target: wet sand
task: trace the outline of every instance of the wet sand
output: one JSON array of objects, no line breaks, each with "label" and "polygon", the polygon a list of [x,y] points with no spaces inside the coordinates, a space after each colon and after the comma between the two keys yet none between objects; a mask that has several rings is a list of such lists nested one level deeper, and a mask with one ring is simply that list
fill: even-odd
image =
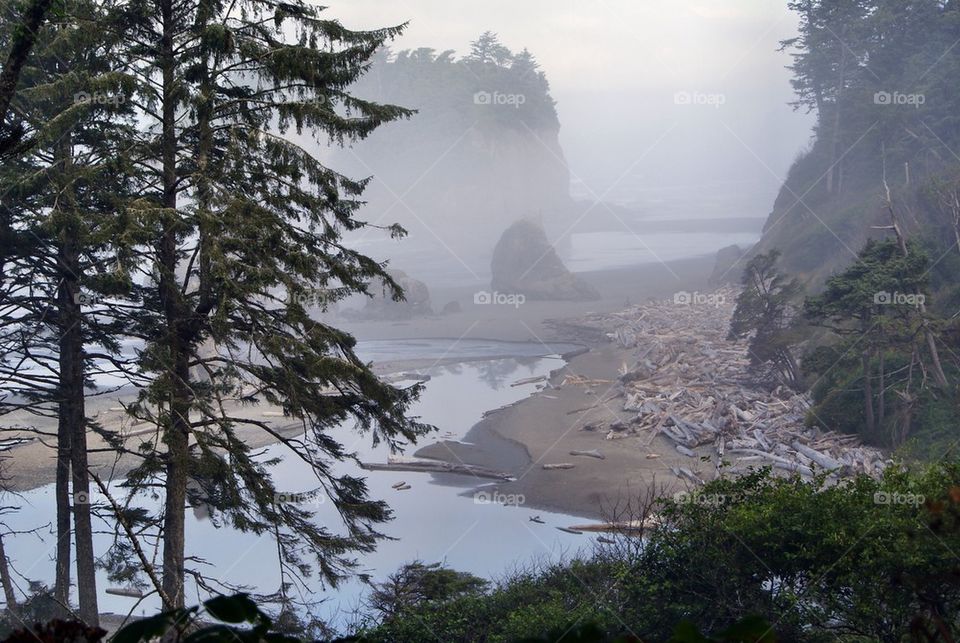
[{"label": "wet sand", "polygon": [[[133,394],[113,395],[87,398],[87,414],[106,428],[114,431],[121,430],[125,438],[124,446],[129,452],[118,456],[100,435],[93,432],[88,432],[89,462],[91,471],[105,482],[122,478],[141,463],[141,458],[134,453],[143,442],[161,443],[156,427],[149,424],[132,425],[119,404],[133,402]],[[2,468],[5,490],[20,492],[55,483],[56,477],[56,421],[52,419],[39,420],[17,413],[5,416],[5,426],[34,424],[50,435],[10,449],[2,454]],[[234,416],[269,422],[273,431],[285,438],[293,438],[303,434],[303,426],[291,418],[284,418],[278,407],[266,406],[254,407],[228,403],[226,407]],[[244,425],[236,428],[237,433],[251,449],[260,449],[276,442],[274,437],[258,428]],[[5,437],[14,437],[15,433],[5,431]],[[32,435],[25,431],[24,436]]]},{"label": "wet sand", "polygon": [[[630,353],[607,344],[575,358],[552,374],[549,387],[520,402],[492,413],[470,430],[463,442],[442,442],[419,449],[417,456],[481,465],[514,475],[517,480],[493,486],[501,493],[523,495],[526,506],[583,516],[592,519],[610,519],[629,502],[635,502],[653,489],[658,493],[674,493],[688,487],[669,470],[671,466],[697,467],[698,463],[678,454],[669,441],[659,436],[652,443],[645,437],[630,437],[613,440],[605,440],[605,430],[590,430],[591,424],[626,419],[630,414],[622,411],[622,399],[608,400],[618,374],[617,369]],[[593,385],[561,384],[568,375],[600,381]],[[606,459],[571,455],[570,451],[587,451],[598,450]],[[543,465],[573,463],[573,469],[545,470]]]}]

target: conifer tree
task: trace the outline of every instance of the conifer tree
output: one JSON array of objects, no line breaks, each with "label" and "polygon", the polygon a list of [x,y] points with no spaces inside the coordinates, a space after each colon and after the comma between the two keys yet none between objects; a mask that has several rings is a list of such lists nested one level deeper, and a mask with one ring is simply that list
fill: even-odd
[{"label": "conifer tree", "polygon": [[122,78],[105,66],[109,44],[98,24],[102,15],[98,5],[82,0],[65,2],[37,37],[34,53],[23,72],[22,89],[12,105],[28,119],[32,143],[22,157],[8,162],[0,174],[5,206],[15,238],[5,271],[5,313],[2,322],[8,349],[24,359],[6,365],[12,386],[38,414],[56,415],[56,469],[57,531],[54,597],[63,606],[69,606],[71,540],[76,542],[77,588],[81,618],[92,625],[98,622],[92,518],[87,460],[87,433],[90,426],[85,411],[88,377],[94,373],[85,347],[95,343],[107,352],[114,343],[92,310],[104,287],[114,280],[114,261],[105,250],[116,236],[117,204],[124,191],[124,175],[115,143],[123,99]]},{"label": "conifer tree", "polygon": [[790,346],[800,339],[795,325],[802,286],[798,280],[787,278],[775,267],[780,253],[775,250],[768,253],[755,256],[748,263],[742,277],[743,288],[737,298],[735,311],[731,320],[729,335],[730,340],[749,338],[749,354],[751,367],[755,372],[766,366],[774,376],[776,380],[795,390],[803,390],[803,385],[799,367]]},{"label": "conifer tree", "polygon": [[475,41],[470,44],[470,52],[466,59],[469,63],[481,69],[488,66],[503,67],[509,63],[512,57],[510,50],[500,42],[497,34],[491,31],[486,31]]},{"label": "conifer tree", "polygon": [[[908,242],[909,253],[904,256],[896,240],[870,241],[859,254],[856,262],[846,270],[830,278],[823,293],[805,300],[805,313],[812,322],[828,329],[841,339],[836,351],[842,358],[832,360],[821,370],[823,374],[843,361],[859,367],[858,377],[863,396],[865,430],[870,438],[876,439],[878,430],[883,424],[889,397],[885,393],[900,384],[900,399],[908,401],[917,389],[916,374],[929,370],[922,363],[932,361],[929,353],[924,360],[924,315],[920,305],[927,296],[929,260],[920,247]],[[910,367],[897,369],[898,381],[894,381],[887,369],[887,360],[898,355],[910,355]],[[811,364],[816,369],[816,359]]]},{"label": "conifer tree", "polygon": [[[335,473],[333,462],[353,456],[327,434],[329,429],[352,419],[362,433],[396,448],[429,430],[405,414],[420,388],[398,389],[381,382],[355,354],[351,336],[310,318],[305,301],[325,306],[380,279],[400,295],[382,265],[342,245],[342,233],[366,225],[355,216],[366,181],[347,178],[328,168],[289,135],[312,134],[321,144],[362,138],[379,125],[409,114],[406,110],[355,99],[346,89],[363,73],[372,54],[401,28],[352,32],[304,2],[138,0],[116,16],[129,42],[127,73],[138,83],[137,104],[147,128],[138,139],[143,197],[129,208],[141,247],[144,305],[135,333],[147,339],[140,365],[150,382],[129,412],[158,426],[159,440],[141,453],[144,462],[128,478],[131,490],[161,483],[164,494],[164,514],[153,519],[162,536],[162,597],[167,607],[183,606],[185,574],[184,509],[188,502],[207,504],[219,521],[240,529],[277,538],[282,570],[304,573],[315,566],[327,582],[335,583],[354,565],[350,553],[371,551],[379,535],[374,526],[390,517],[385,503],[370,499],[363,479]],[[342,527],[316,524],[305,508],[279,500],[268,462],[259,461],[244,442],[244,431],[263,431],[311,466],[320,492],[328,495],[342,517]],[[235,412],[241,404],[273,403],[302,425],[303,437],[290,439],[268,423]]]}]

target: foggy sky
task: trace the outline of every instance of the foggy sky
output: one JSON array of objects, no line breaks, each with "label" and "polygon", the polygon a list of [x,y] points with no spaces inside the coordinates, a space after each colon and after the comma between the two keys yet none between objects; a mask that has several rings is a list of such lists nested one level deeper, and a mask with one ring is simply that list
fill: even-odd
[{"label": "foggy sky", "polygon": [[[720,213],[732,216],[765,216],[790,163],[809,141],[813,118],[786,105],[792,98],[788,54],[776,51],[780,40],[793,36],[797,21],[779,0],[331,0],[328,14],[352,28],[368,28],[410,22],[406,33],[392,45],[398,49],[426,46],[466,53],[470,41],[487,28],[498,33],[503,43],[515,51],[527,47],[534,53],[549,78],[562,125],[561,138],[578,196],[615,201],[638,197],[656,217],[657,204],[691,195],[725,202]],[[703,104],[677,104],[678,93]]]}]

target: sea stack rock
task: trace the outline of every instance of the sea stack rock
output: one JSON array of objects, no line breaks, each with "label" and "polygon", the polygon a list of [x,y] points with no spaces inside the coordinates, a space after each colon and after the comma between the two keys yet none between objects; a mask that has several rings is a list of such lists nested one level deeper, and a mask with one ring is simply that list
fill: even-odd
[{"label": "sea stack rock", "polygon": [[743,266],[737,266],[744,254],[745,250],[736,245],[731,245],[718,250],[713,271],[708,281],[709,284],[716,287],[731,284],[735,284],[739,283],[743,272]]},{"label": "sea stack rock", "polygon": [[496,292],[507,294],[523,294],[528,300],[554,300],[581,301],[598,300],[600,296],[596,289],[569,271],[548,241],[543,226],[529,219],[523,219],[508,227],[495,247],[491,264],[492,278],[491,288]]},{"label": "sea stack rock", "polygon": [[378,282],[371,285],[370,290],[373,297],[368,299],[363,309],[352,317],[369,320],[401,320],[427,316],[433,314],[429,290],[425,283],[411,277],[403,271],[391,269],[387,271],[391,278],[399,285],[403,292],[404,300],[397,302],[392,299],[390,290]]}]

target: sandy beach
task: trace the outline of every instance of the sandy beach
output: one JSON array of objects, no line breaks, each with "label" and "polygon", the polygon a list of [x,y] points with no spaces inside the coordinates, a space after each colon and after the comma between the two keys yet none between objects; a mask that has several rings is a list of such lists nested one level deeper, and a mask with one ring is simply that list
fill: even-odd
[{"label": "sandy beach", "polygon": [[[609,519],[628,502],[646,494],[653,485],[658,492],[671,493],[687,487],[670,472],[670,466],[690,466],[691,460],[680,455],[664,437],[658,437],[650,443],[644,438],[604,439],[604,435],[588,429],[592,424],[625,419],[629,414],[621,410],[622,401],[605,401],[617,376],[617,369],[629,352],[616,349],[609,344],[572,358],[568,364],[554,372],[550,379],[551,386],[518,403],[491,413],[469,432],[464,442],[442,442],[419,449],[417,456],[474,464],[513,474],[517,480],[494,486],[501,494],[523,495],[526,505],[596,519]],[[568,375],[598,381],[594,386],[559,386]],[[605,459],[571,455],[571,451],[587,451],[598,450]],[[574,464],[573,469],[545,470],[543,465]]]}]

